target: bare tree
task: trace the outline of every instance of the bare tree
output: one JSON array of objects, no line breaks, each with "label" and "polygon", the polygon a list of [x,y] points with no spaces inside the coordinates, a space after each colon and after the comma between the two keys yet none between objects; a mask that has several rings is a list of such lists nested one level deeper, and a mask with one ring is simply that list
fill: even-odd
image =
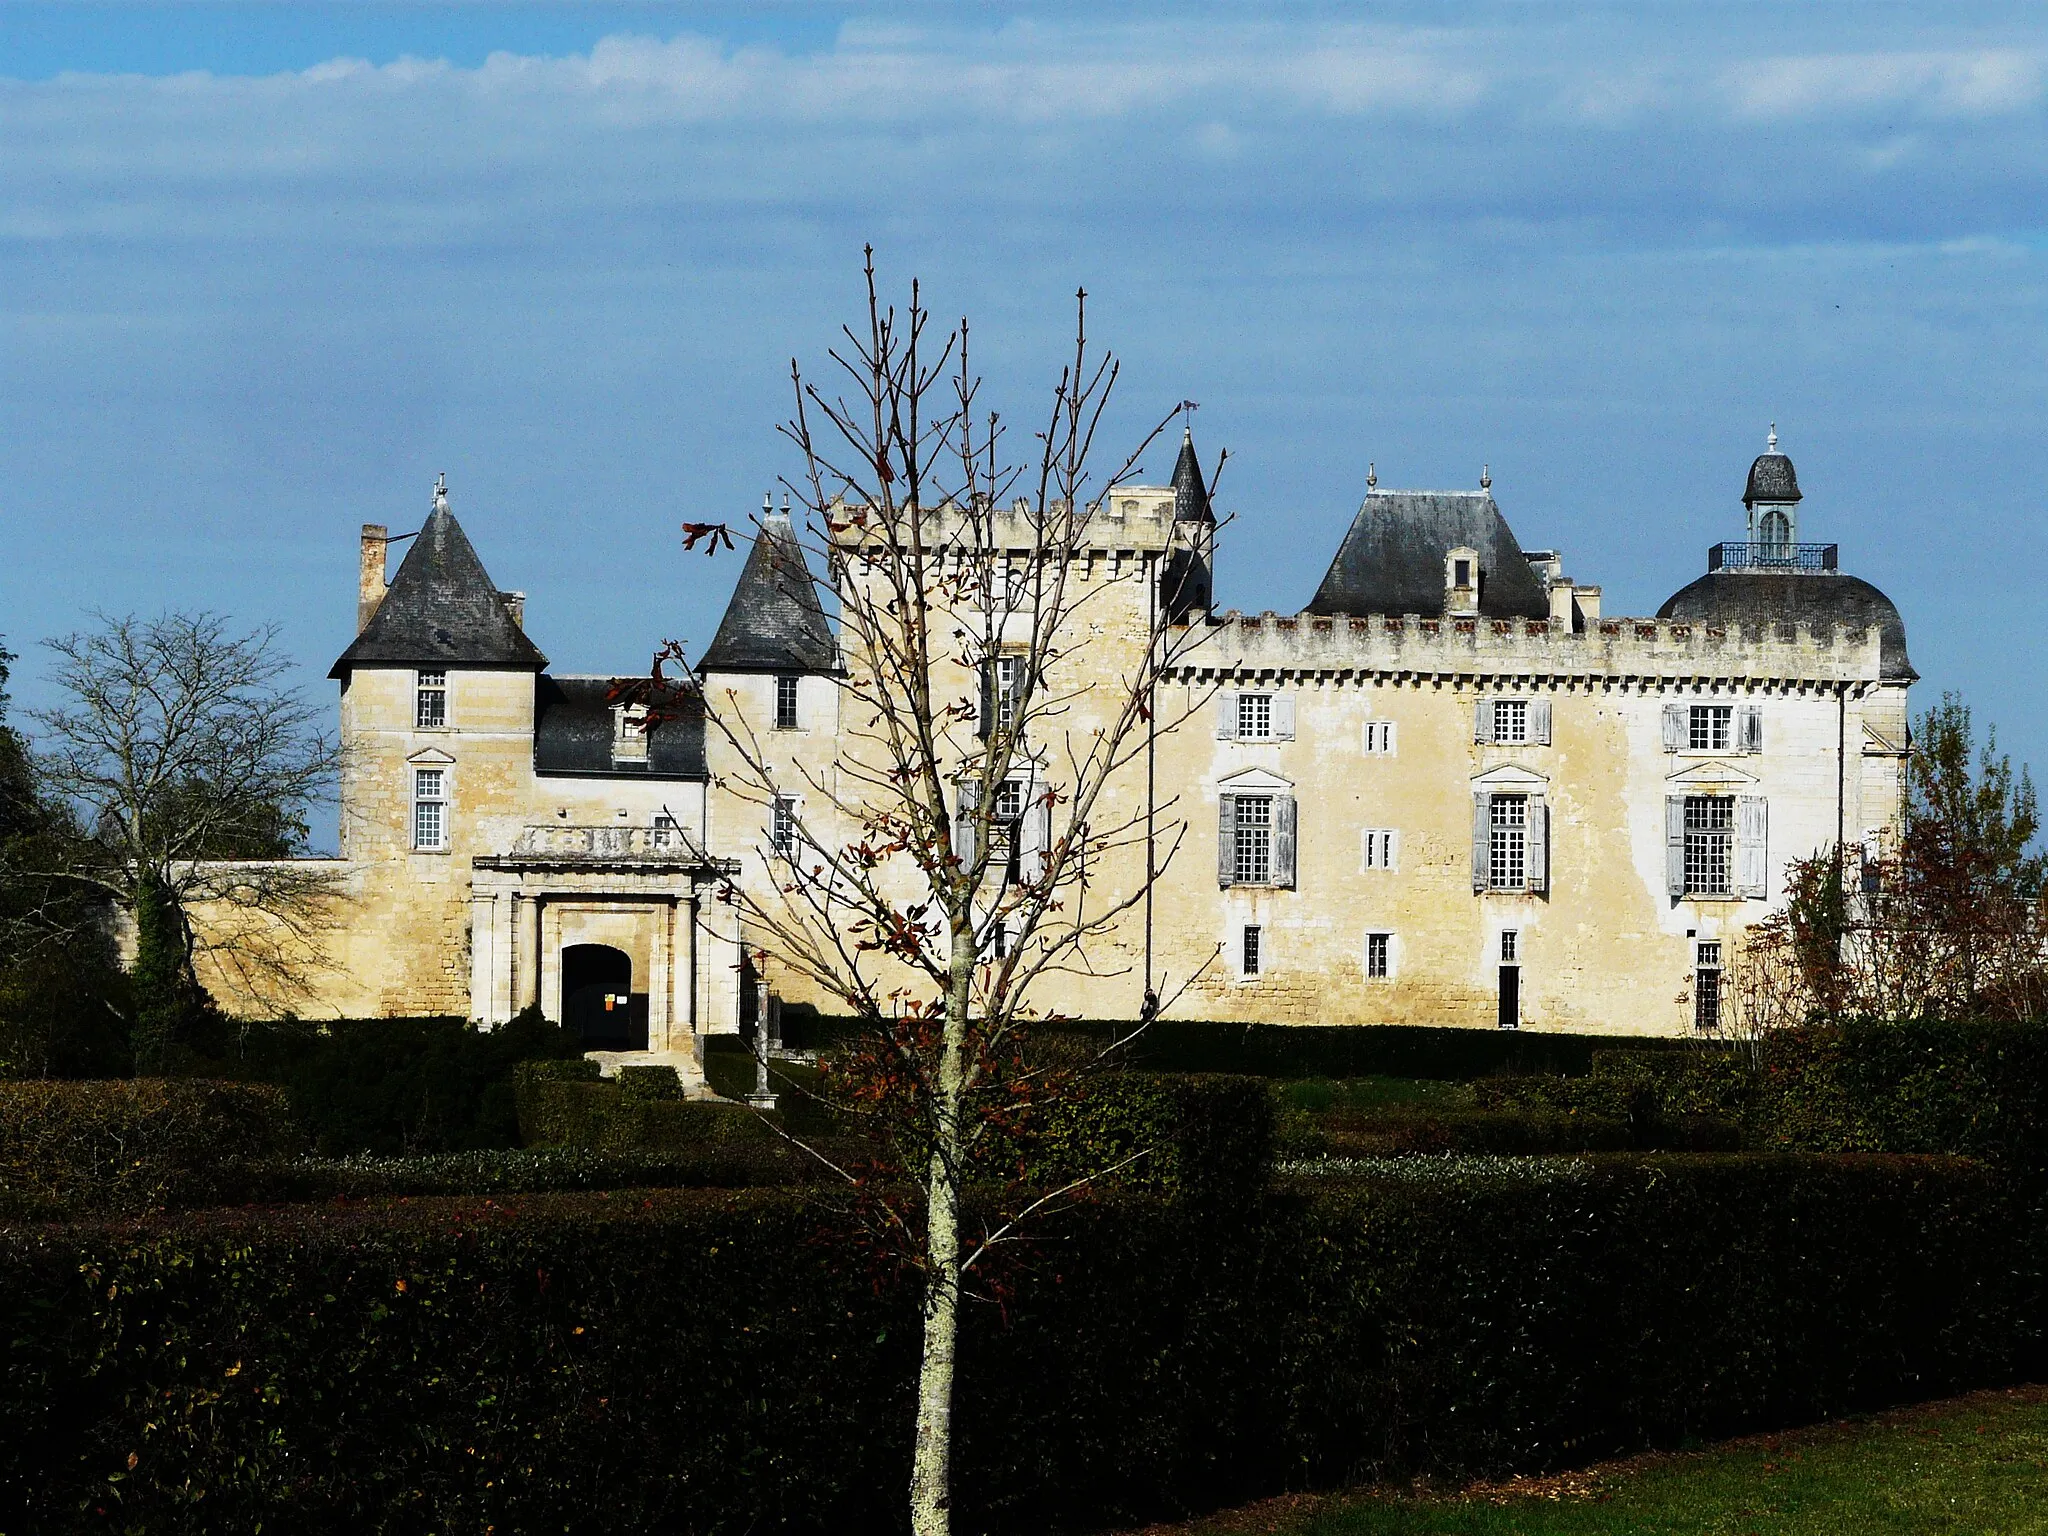
[{"label": "bare tree", "polygon": [[[219,615],[173,613],[156,618],[104,617],[99,628],[48,641],[66,703],[29,714],[38,727],[34,763],[45,791],[76,806],[87,835],[73,841],[48,876],[101,892],[132,916],[136,926],[137,1060],[143,1070],[159,1068],[183,1018],[198,1002],[193,956],[203,945],[225,962],[222,973],[260,995],[294,990],[327,922],[334,889],[330,870],[294,861],[307,845],[309,813],[335,782],[339,748],[319,724],[320,712],[283,681],[291,665],[277,650],[274,628],[234,635]],[[202,905],[217,921],[208,933],[196,928],[191,913]]]},{"label": "bare tree", "polygon": [[[1062,1187],[1019,1196],[976,1226],[962,1196],[979,1163],[1064,1080],[1027,1052],[1035,992],[1049,976],[1128,976],[1129,955],[1111,942],[1170,862],[1185,832],[1172,804],[1152,801],[1144,768],[1154,739],[1193,709],[1192,689],[1171,719],[1159,719],[1159,680],[1201,641],[1177,586],[1209,548],[1163,549],[1114,573],[1088,558],[1105,505],[1174,418],[1170,411],[1114,470],[1098,477],[1089,462],[1118,366],[1090,348],[1080,294],[1074,348],[1022,463],[1007,460],[1002,419],[979,408],[965,322],[937,336],[913,283],[906,313],[882,304],[869,252],[865,325],[833,353],[844,394],[817,386],[792,362],[796,412],[784,430],[801,455],[802,472],[786,484],[802,502],[802,528],[764,519],[758,539],[798,541],[827,573],[803,597],[838,616],[842,727],[833,763],[788,763],[731,696],[704,699],[724,789],[757,807],[769,832],[750,867],[725,890],[764,956],[836,1001],[868,1029],[856,1095],[893,1128],[914,1196],[896,1202],[873,1190],[867,1207],[921,1269],[923,1338],[909,1507],[917,1536],[950,1531],[956,1342],[967,1284],[1026,1219],[1052,1210],[1105,1170],[1084,1170]],[[674,644],[657,661],[652,692],[701,685]],[[721,534],[717,525],[685,525],[692,541]],[[806,582],[803,561],[783,562],[790,581]],[[1208,524],[1188,524],[1187,539],[1206,540]]]}]

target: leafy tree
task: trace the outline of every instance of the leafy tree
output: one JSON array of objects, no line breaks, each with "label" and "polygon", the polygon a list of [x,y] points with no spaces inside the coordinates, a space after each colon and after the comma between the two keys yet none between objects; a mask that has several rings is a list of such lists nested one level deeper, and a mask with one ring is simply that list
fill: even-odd
[{"label": "leafy tree", "polygon": [[2048,861],[2036,845],[2041,823],[2030,773],[1997,749],[1995,729],[1987,729],[1980,743],[1968,705],[1952,691],[1917,720],[1906,766],[1906,797],[1897,846],[1888,858],[1866,850],[1825,849],[1788,867],[1786,908],[1750,932],[1739,947],[1733,992],[1738,1027],[1753,1035],[1820,1017],[2035,1019],[2048,1012]]}]

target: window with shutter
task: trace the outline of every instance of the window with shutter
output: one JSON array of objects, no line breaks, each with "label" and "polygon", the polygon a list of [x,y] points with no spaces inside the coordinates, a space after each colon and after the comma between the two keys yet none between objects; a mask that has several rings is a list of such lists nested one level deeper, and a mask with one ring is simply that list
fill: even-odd
[{"label": "window with shutter", "polygon": [[1725,795],[1692,795],[1683,798],[1683,870],[1685,894],[1712,897],[1725,897],[1734,893],[1736,827],[1734,797]]},{"label": "window with shutter", "polygon": [[1760,753],[1763,749],[1762,712],[1760,706],[1744,706],[1740,713],[1740,750],[1745,753]]},{"label": "window with shutter", "polygon": [[1737,807],[1735,893],[1746,899],[1765,899],[1768,887],[1767,824],[1767,801],[1762,797],[1744,796]]},{"label": "window with shutter", "polygon": [[1291,693],[1282,692],[1272,695],[1271,737],[1276,740],[1291,741],[1295,739],[1295,699]]},{"label": "window with shutter", "polygon": [[953,842],[954,851],[963,868],[971,866],[976,860],[975,815],[979,806],[980,784],[963,781],[958,790]]},{"label": "window with shutter", "polygon": [[[1685,848],[1685,796],[1669,796],[1666,801],[1667,881],[1668,893],[1674,898],[1682,898],[1686,891]],[[1671,706],[1667,706],[1667,722],[1670,716]]]},{"label": "window with shutter", "polygon": [[1471,845],[1472,887],[1475,892],[1488,889],[1491,884],[1489,862],[1489,832],[1491,795],[1485,791],[1477,791],[1473,797],[1473,824]]},{"label": "window with shutter", "polygon": [[1022,881],[1034,884],[1044,878],[1048,852],[1050,847],[1051,807],[1045,786],[1034,781],[1029,787],[1029,796],[1020,818],[1018,874]]},{"label": "window with shutter", "polygon": [[1686,749],[1689,733],[1689,719],[1686,706],[1677,702],[1666,702],[1662,708],[1662,731],[1663,749],[1667,752],[1678,752]]},{"label": "window with shutter", "polygon": [[1215,737],[1219,740],[1229,740],[1237,738],[1238,729],[1239,695],[1232,690],[1217,693],[1216,704]]},{"label": "window with shutter", "polygon": [[1276,796],[1273,801],[1274,819],[1273,859],[1271,880],[1274,885],[1291,889],[1296,886],[1296,800],[1291,796]]},{"label": "window with shutter", "polygon": [[1548,700],[1536,700],[1529,703],[1529,740],[1534,744],[1547,746],[1552,744],[1552,703]]},{"label": "window with shutter", "polygon": [[1526,851],[1527,863],[1526,889],[1532,892],[1543,892],[1547,890],[1547,881],[1549,814],[1547,802],[1542,796],[1529,796],[1527,805]]},{"label": "window with shutter", "polygon": [[1481,744],[1492,743],[1495,739],[1495,701],[1483,698],[1477,701],[1475,707],[1474,742]]},{"label": "window with shutter", "polygon": [[1236,883],[1237,797],[1231,794],[1224,794],[1219,797],[1218,873],[1219,886],[1228,887]]},{"label": "window with shutter", "polygon": [[1529,888],[1529,818],[1530,796],[1496,793],[1490,796],[1490,812],[1488,820],[1488,867],[1490,888],[1497,890],[1520,890]]}]

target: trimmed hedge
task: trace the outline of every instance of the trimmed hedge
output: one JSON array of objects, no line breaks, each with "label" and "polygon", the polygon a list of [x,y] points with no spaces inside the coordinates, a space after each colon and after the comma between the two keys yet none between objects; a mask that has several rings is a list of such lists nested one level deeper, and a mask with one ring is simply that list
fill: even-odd
[{"label": "trimmed hedge", "polygon": [[[1278,1078],[1379,1076],[1464,1081],[1501,1073],[1587,1073],[1595,1052],[1614,1050],[1652,1054],[1699,1049],[1691,1040],[1649,1036],[1615,1036],[1446,1027],[1382,1025],[1303,1026],[1165,1021],[1154,1022],[1132,1046],[1132,1065],[1143,1070],[1238,1073]],[[1103,1035],[1111,1026],[1084,1026]]]},{"label": "trimmed hedge", "polygon": [[[2037,1229],[1981,1165],[1934,1158],[1670,1157],[1506,1160],[1400,1159],[1361,1179],[1292,1181],[1267,1200],[1218,1207],[1124,1195],[1069,1211],[999,1281],[1006,1305],[973,1308],[962,1340],[956,1467],[962,1529],[1043,1532],[1177,1514],[1305,1484],[1400,1472],[1494,1473],[1848,1412],[2022,1376],[2042,1364]],[[917,1343],[915,1290],[866,1264],[833,1207],[795,1191],[430,1200],[0,1231],[0,1325],[14,1343],[0,1372],[0,1508],[27,1509],[41,1531],[544,1532],[885,1531],[900,1530]]]},{"label": "trimmed hedge", "polygon": [[[597,1062],[582,1060],[521,1063],[515,1074],[520,1134],[529,1147],[572,1147],[634,1153],[669,1153],[708,1146],[781,1141],[753,1110],[738,1104],[684,1100],[672,1068],[625,1068],[613,1081],[600,1080]],[[644,1075],[666,1073],[666,1085]]]},{"label": "trimmed hedge", "polygon": [[1073,1093],[1060,1097],[1050,1107],[1044,1128],[1025,1143],[1023,1158],[1027,1182],[1050,1186],[1117,1168],[1110,1181],[1123,1188],[1194,1199],[1247,1197],[1266,1187],[1275,1150],[1273,1106],[1267,1085],[1255,1078],[1214,1074],[1166,1074],[1114,1072],[1080,1080]]},{"label": "trimmed hedge", "polygon": [[233,1179],[238,1161],[287,1157],[304,1143],[290,1116],[284,1092],[269,1085],[170,1079],[122,1079],[101,1081],[0,1082],[0,1212],[21,1216],[58,1213],[76,1207],[121,1211],[214,1199],[220,1181]]},{"label": "trimmed hedge", "polygon": [[458,1018],[379,1018],[316,1024],[288,1021],[250,1028],[240,1057],[224,1065],[223,1074],[282,1083],[290,1093],[293,1110],[323,1153],[397,1155],[518,1146],[518,1117],[512,1078],[515,1064],[532,1058],[579,1058],[581,1039],[529,1010],[505,1025],[483,1030]]}]

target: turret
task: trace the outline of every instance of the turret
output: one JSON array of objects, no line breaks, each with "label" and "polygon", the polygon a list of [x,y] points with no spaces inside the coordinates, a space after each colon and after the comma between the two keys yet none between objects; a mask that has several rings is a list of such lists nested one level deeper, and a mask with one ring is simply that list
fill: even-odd
[{"label": "turret", "polygon": [[1213,574],[1215,517],[1192,440],[1191,431],[1186,428],[1171,482],[1174,493],[1174,520],[1161,577],[1161,603],[1169,623],[1184,623],[1192,612],[1209,610],[1213,604]]}]

